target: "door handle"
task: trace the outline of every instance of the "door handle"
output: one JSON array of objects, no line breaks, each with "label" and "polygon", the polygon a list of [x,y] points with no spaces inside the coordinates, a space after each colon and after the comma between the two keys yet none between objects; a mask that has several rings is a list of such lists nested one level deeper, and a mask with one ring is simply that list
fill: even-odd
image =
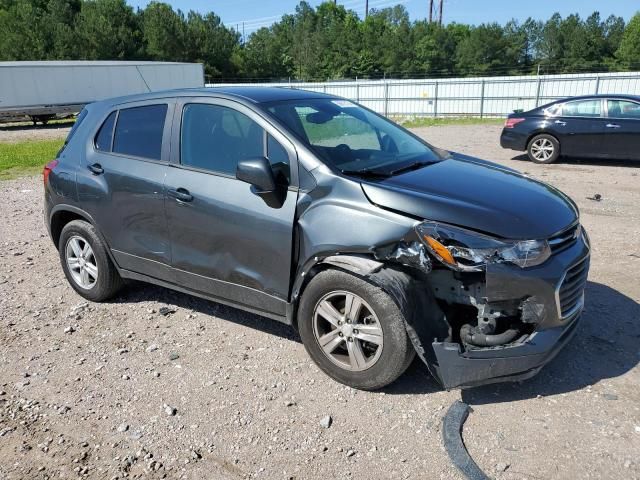
[{"label": "door handle", "polygon": [[189,191],[183,188],[180,188],[176,189],[172,189],[168,190],[168,195],[173,198],[174,198],[179,201],[184,202],[190,202],[193,200],[193,196],[189,193]]},{"label": "door handle", "polygon": [[554,123],[561,126],[566,126],[566,122],[558,120],[557,119]]},{"label": "door handle", "polygon": [[99,175],[104,173],[104,169],[102,167],[99,163],[93,163],[95,164],[88,165],[88,169],[95,175]]},{"label": "door handle", "polygon": [[620,128],[620,125],[616,124],[608,123],[607,125],[606,123],[606,128],[613,128],[615,129]]}]

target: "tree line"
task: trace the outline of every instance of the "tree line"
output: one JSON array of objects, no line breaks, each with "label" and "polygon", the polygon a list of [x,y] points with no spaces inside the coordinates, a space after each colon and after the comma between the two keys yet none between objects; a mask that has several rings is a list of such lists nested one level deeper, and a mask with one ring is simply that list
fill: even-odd
[{"label": "tree line", "polygon": [[611,16],[603,20],[597,11],[585,19],[576,14],[563,17],[556,13],[546,21],[528,19],[523,22],[512,20],[504,25],[489,23],[474,26],[457,23],[441,25],[423,20],[411,21],[403,5],[371,11],[364,20],[354,12],[330,1],[313,8],[303,0],[293,13],[285,15],[271,26],[259,29],[245,38],[238,31],[224,25],[215,13],[182,12],[165,3],[152,1],[143,9],[134,9],[123,0],[0,0],[0,60],[150,60],[203,62],[207,79],[212,81],[262,79],[324,80],[345,78],[416,77],[454,76],[625,70],[640,68],[640,12],[627,23],[621,17]]}]

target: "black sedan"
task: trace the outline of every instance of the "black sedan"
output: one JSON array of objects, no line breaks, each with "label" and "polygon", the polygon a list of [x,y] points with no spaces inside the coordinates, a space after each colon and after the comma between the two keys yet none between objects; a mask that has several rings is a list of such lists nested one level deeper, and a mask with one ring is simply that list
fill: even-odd
[{"label": "black sedan", "polygon": [[527,152],[531,161],[538,163],[552,163],[561,156],[589,158],[610,158],[634,160],[640,160],[640,96],[620,95],[597,95],[563,99],[526,112],[510,114],[505,123],[500,142],[503,148]]}]

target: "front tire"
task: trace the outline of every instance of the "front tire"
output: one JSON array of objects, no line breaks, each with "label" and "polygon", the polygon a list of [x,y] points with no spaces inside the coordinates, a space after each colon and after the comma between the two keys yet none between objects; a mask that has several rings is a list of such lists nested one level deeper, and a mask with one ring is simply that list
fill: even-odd
[{"label": "front tire", "polygon": [[549,164],[554,162],[560,157],[560,145],[557,139],[551,135],[545,134],[539,134],[532,138],[529,143],[527,149],[527,153],[530,160],[535,163],[542,164]]},{"label": "front tire", "polygon": [[95,302],[101,302],[114,296],[122,286],[123,282],[111,260],[107,252],[107,248],[97,233],[94,226],[84,220],[74,220],[65,225],[61,233],[58,248],[62,267],[67,279],[76,292],[86,299]]},{"label": "front tire", "polygon": [[339,382],[357,389],[375,390],[390,384],[403,374],[415,356],[415,351],[407,335],[403,316],[393,299],[380,288],[360,278],[338,270],[326,270],[316,275],[305,289],[298,313],[298,327],[305,349],[317,365],[328,375]]}]

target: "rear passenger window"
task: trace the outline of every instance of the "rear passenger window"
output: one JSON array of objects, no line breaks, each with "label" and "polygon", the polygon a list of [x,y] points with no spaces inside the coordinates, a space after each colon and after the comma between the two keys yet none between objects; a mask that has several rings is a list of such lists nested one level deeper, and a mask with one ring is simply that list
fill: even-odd
[{"label": "rear passenger window", "polygon": [[111,151],[111,146],[113,135],[113,128],[115,123],[116,113],[115,111],[109,115],[100,128],[95,140],[95,145],[96,149],[102,151],[107,152]]},{"label": "rear passenger window", "polygon": [[601,102],[598,98],[597,100],[592,100],[574,101],[565,103],[562,109],[562,116],[585,117],[599,117],[601,112]]},{"label": "rear passenger window", "polygon": [[183,165],[225,174],[235,176],[238,161],[264,155],[264,147],[263,143],[264,131],[258,124],[245,115],[233,109],[220,106],[204,104],[189,104],[184,107],[181,137],[181,161]]},{"label": "rear passenger window", "polygon": [[138,157],[160,160],[161,156],[163,132],[167,108],[167,104],[162,104],[124,109],[120,110],[114,136],[113,147],[113,152]]}]

